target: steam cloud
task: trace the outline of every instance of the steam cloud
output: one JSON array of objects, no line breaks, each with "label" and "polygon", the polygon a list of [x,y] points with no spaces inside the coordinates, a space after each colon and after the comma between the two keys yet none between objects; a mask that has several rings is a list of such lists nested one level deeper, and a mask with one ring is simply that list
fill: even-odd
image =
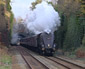
[{"label": "steam cloud", "polygon": [[56,29],[57,31],[57,29],[60,25],[60,18],[58,12],[55,11],[51,4],[46,3],[48,2],[43,1],[42,3],[36,5],[36,7],[33,11],[31,10],[28,14],[28,18],[25,23],[28,29],[36,34],[38,34],[44,32],[51,33],[49,32],[54,32]]}]

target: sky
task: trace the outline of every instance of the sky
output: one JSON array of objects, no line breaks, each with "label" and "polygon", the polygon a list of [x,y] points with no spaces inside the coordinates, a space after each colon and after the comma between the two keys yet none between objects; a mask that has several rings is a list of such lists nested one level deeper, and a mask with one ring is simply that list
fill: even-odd
[{"label": "sky", "polygon": [[12,7],[12,11],[14,14],[15,18],[22,17],[24,19],[25,18],[27,13],[29,12],[29,8],[32,2],[36,1],[34,0],[11,0],[11,3],[10,3]]}]

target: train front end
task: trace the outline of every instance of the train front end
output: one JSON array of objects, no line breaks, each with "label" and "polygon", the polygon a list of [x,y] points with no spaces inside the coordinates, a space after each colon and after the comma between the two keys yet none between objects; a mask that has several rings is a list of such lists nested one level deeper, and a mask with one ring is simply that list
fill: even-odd
[{"label": "train front end", "polygon": [[40,41],[41,47],[41,49],[43,53],[52,53],[52,55],[55,51],[56,44],[55,46],[54,41],[54,33],[48,33],[50,34],[46,33],[42,33],[44,34],[41,34],[40,39],[41,37],[41,43]]}]

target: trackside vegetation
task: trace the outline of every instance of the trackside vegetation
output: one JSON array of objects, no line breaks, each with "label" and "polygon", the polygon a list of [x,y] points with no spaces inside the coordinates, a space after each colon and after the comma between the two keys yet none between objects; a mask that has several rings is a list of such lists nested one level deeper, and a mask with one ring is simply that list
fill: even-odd
[{"label": "trackside vegetation", "polygon": [[[85,47],[84,42],[85,44],[85,38],[84,40],[85,36],[85,14],[84,10],[85,12],[84,6],[85,6],[83,3],[82,5],[83,1],[84,0],[69,0],[71,1],[67,0],[62,0],[64,1],[60,0],[59,0],[57,6],[56,7],[61,17],[61,25],[58,30],[58,31],[55,32],[55,43],[57,43],[58,48],[59,48],[66,52],[71,52],[69,53],[75,52],[80,49],[82,49],[80,50],[84,49],[83,51],[85,52],[85,48],[83,47]],[[83,5],[83,7],[81,6]]]}]

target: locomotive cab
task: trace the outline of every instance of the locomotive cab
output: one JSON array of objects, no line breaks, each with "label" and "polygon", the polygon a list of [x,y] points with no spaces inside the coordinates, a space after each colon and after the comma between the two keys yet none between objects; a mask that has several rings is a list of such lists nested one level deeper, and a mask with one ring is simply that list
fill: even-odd
[{"label": "locomotive cab", "polygon": [[38,40],[39,44],[39,50],[40,48],[42,52],[45,53],[54,53],[56,45],[54,43],[54,34],[52,33],[47,33],[45,32],[39,35],[39,37],[41,39]]}]

